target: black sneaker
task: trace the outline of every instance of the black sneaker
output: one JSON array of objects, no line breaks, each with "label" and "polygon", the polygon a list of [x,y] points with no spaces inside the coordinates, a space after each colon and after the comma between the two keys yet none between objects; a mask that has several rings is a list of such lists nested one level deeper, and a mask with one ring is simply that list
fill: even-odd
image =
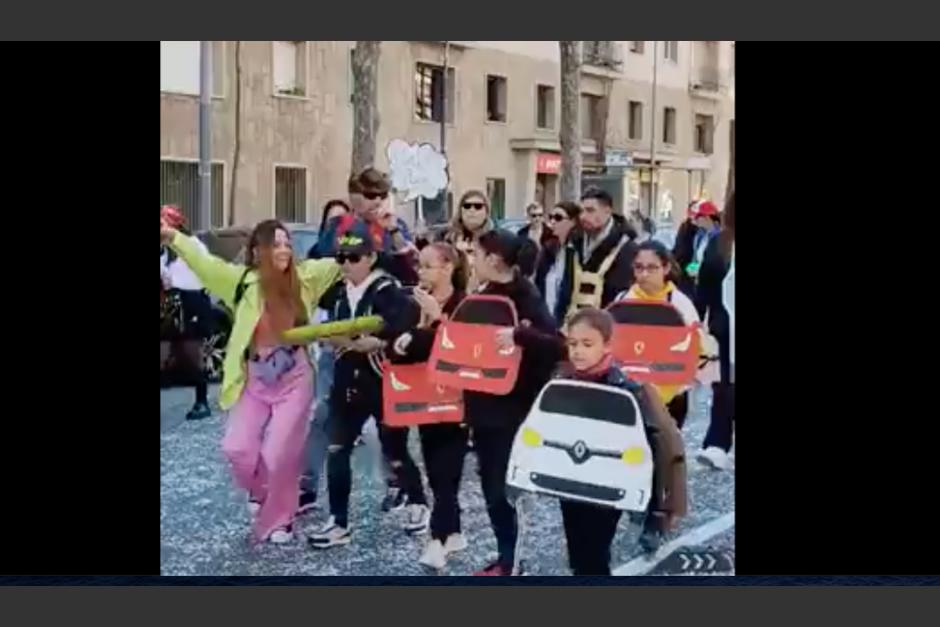
[{"label": "black sneaker", "polygon": [[297,515],[300,515],[312,510],[316,507],[317,497],[317,492],[303,490],[300,494]]},{"label": "black sneaker", "polygon": [[349,526],[344,528],[337,525],[332,515],[327,522],[321,529],[307,537],[308,544],[311,548],[318,549],[326,549],[335,546],[339,546],[349,544],[351,539],[350,530]]},{"label": "black sneaker", "polygon": [[405,507],[407,503],[407,494],[398,487],[389,486],[381,504],[381,511],[384,512],[398,511]]},{"label": "black sneaker", "polygon": [[190,411],[186,415],[186,420],[199,420],[207,418],[213,414],[207,403],[196,403]]}]

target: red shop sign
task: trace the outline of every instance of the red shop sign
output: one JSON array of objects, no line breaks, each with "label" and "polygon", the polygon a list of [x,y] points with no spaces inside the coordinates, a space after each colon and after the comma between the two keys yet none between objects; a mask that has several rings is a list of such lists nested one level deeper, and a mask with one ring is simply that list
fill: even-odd
[{"label": "red shop sign", "polygon": [[561,156],[555,153],[539,152],[537,155],[537,161],[536,172],[542,174],[551,174],[556,175],[560,172]]}]

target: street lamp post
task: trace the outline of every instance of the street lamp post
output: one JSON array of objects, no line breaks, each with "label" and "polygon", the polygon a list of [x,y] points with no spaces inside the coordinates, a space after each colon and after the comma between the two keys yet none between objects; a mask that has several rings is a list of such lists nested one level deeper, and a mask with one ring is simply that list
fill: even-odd
[{"label": "street lamp post", "polygon": [[211,142],[210,116],[211,94],[211,42],[200,41],[200,74],[199,125],[199,191],[198,220],[200,228],[207,229],[211,227]]}]

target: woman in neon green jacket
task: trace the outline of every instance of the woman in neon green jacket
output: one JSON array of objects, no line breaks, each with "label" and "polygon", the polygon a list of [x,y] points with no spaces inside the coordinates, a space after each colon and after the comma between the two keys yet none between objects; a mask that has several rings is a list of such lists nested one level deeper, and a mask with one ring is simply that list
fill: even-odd
[{"label": "woman in neon green jacket", "polygon": [[229,410],[228,426],[221,446],[239,486],[248,492],[248,509],[254,516],[253,535],[256,540],[284,543],[293,539],[292,526],[297,507],[299,478],[310,409],[313,399],[313,373],[306,347],[284,345],[280,333],[291,327],[306,324],[324,292],[338,280],[341,270],[332,258],[294,263],[288,230],[277,220],[265,220],[254,228],[247,245],[246,266],[231,264],[202,251],[193,239],[173,229],[161,217],[161,242],[171,247],[195,273],[207,290],[221,299],[234,313],[234,320],[223,366],[223,377],[219,401],[222,409]]}]

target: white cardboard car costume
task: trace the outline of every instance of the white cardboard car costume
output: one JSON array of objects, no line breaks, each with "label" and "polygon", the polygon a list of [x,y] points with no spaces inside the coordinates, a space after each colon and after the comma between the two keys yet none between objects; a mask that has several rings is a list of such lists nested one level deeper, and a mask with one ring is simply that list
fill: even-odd
[{"label": "white cardboard car costume", "polygon": [[730,373],[731,382],[734,382],[735,344],[735,260],[734,245],[732,249],[730,268],[722,284],[722,292],[723,304],[729,316],[729,331],[730,341],[729,345]]},{"label": "white cardboard car costume", "polygon": [[516,434],[507,470],[507,484],[526,491],[602,505],[622,510],[645,511],[652,493],[653,464],[652,451],[647,440],[640,406],[635,396],[626,390],[591,382],[568,379],[554,379],[545,386]]}]

